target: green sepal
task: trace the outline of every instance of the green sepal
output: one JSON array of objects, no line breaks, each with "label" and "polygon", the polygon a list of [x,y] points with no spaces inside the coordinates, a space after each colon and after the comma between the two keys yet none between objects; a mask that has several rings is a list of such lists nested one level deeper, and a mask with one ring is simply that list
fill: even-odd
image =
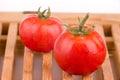
[{"label": "green sepal", "polygon": [[89,13],[87,13],[87,14],[80,23],[79,19],[78,17],[79,25],[79,30],[81,31],[84,26],[85,23],[89,17]]},{"label": "green sepal", "polygon": [[[42,7],[39,7],[37,11],[24,11],[23,14],[33,13],[34,14],[38,14],[38,17],[42,19],[48,19],[51,15],[51,11],[49,7],[47,8],[49,9],[46,9],[41,12],[40,9]],[[47,12],[46,13],[46,11],[47,11]]]},{"label": "green sepal", "polygon": [[[79,23],[77,28],[75,28],[67,24],[64,24],[65,27],[67,27],[71,34],[78,35],[86,35],[92,33],[94,31],[92,29],[96,26],[93,26],[95,25],[89,26],[86,28],[85,29],[84,25],[89,17],[89,13],[86,14],[86,15],[80,23],[80,18],[78,16],[78,21]],[[89,30],[90,28],[91,30]]]}]

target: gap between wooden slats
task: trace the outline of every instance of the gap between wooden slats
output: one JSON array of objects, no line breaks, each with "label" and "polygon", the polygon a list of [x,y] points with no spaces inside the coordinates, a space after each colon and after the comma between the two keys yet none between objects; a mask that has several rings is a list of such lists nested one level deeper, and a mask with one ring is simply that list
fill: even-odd
[{"label": "gap between wooden slats", "polygon": [[42,80],[52,80],[52,51],[51,51],[47,53],[41,53],[43,54],[43,58],[42,71]]},{"label": "gap between wooden slats", "polygon": [[21,80],[32,80],[33,66],[33,55],[32,51],[25,47],[24,56],[23,70],[23,79]]},{"label": "gap between wooden slats", "polygon": [[33,52],[34,54],[33,67],[33,80],[42,80],[42,66],[43,56],[41,55],[44,55],[39,52]]},{"label": "gap between wooden slats", "polygon": [[[113,73],[112,72],[112,68],[110,62],[108,51],[107,51],[105,60],[103,64],[102,65],[103,75],[103,79],[106,80],[114,80]],[[99,34],[103,37],[104,41],[105,39],[103,28],[101,25],[96,25],[96,28],[95,28],[97,32],[101,33]]]},{"label": "gap between wooden slats", "polygon": [[1,80],[12,80],[12,76],[14,63],[14,50],[16,42],[17,28],[17,23],[10,23],[8,34],[6,46],[5,50],[5,54],[4,59],[2,73]]},{"label": "gap between wooden slats", "polygon": [[80,75],[72,75],[72,80],[82,80],[82,76]]},{"label": "gap between wooden slats", "polygon": [[103,76],[102,69],[101,67],[95,71],[92,75],[93,76],[93,80],[103,80]]},{"label": "gap between wooden slats", "polygon": [[[52,80],[62,80],[62,69],[58,65],[54,57],[54,55],[53,55],[53,58],[52,58]],[[54,54],[54,53],[53,53]]]},{"label": "gap between wooden slats", "polygon": [[119,75],[118,76],[120,80],[120,25],[118,24],[112,24],[112,29],[111,27],[112,31],[112,34],[113,36],[116,49],[117,52],[116,53],[115,55],[114,53],[117,64],[116,63],[117,67],[116,65],[117,68],[117,71]]}]

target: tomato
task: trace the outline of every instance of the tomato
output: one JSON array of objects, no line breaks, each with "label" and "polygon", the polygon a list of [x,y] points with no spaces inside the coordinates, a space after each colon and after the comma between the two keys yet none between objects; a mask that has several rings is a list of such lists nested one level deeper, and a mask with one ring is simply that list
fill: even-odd
[{"label": "tomato", "polygon": [[[64,31],[57,39],[54,46],[54,56],[56,61],[60,67],[62,69],[67,72],[71,74],[78,75],[86,75],[91,73],[98,69],[102,64],[104,61],[106,54],[106,47],[105,42],[99,33],[97,32],[93,29],[89,28],[89,26],[87,26],[87,28],[83,25],[80,31],[75,28],[74,29],[72,33],[72,30],[69,29],[73,28],[69,26],[69,28]],[[76,29],[76,34],[75,32]],[[78,34],[77,32],[78,30]],[[93,31],[90,31],[91,30]],[[85,31],[87,32],[84,32]]]},{"label": "tomato", "polygon": [[[56,39],[60,34],[63,30],[62,24],[61,23],[59,19],[54,17],[47,16],[48,14],[46,16],[43,14],[42,13],[44,12],[42,12],[39,16],[39,14],[32,14],[28,16],[24,19],[21,22],[19,28],[19,32],[21,40],[25,46],[34,51],[43,52],[48,52],[53,49],[53,46]],[[43,15],[41,17],[41,14]]]}]

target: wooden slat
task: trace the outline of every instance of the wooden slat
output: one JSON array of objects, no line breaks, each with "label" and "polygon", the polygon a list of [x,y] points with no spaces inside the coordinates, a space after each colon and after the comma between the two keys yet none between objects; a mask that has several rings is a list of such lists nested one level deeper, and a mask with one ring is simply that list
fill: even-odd
[{"label": "wooden slat", "polygon": [[87,76],[83,76],[83,80],[93,80],[92,77],[92,75],[85,75]]},{"label": "wooden slat", "polygon": [[[2,68],[3,63],[2,65],[3,62],[3,57],[1,55],[2,52],[0,52],[0,75],[1,77]],[[2,27],[2,23],[0,21],[0,41],[1,39]],[[1,41],[0,43],[1,45]],[[1,51],[1,50],[0,49],[0,51]]]},{"label": "wooden slat", "polygon": [[17,23],[10,23],[8,34],[6,46],[5,50],[5,54],[4,59],[2,73],[1,80],[12,80],[13,66],[14,66],[13,62],[14,64],[14,50],[16,42],[17,27]]},{"label": "wooden slat", "polygon": [[[105,37],[106,42],[113,42],[113,38],[111,37]],[[0,39],[2,40],[6,40],[7,38],[7,36],[5,35],[1,35]],[[20,36],[17,36],[17,40],[20,40]]]},{"label": "wooden slat", "polygon": [[42,71],[42,80],[52,80],[52,51],[51,51],[47,53],[41,53],[43,54],[43,58]]},{"label": "wooden slat", "polygon": [[72,80],[72,75],[69,74],[63,71],[63,80]]},{"label": "wooden slat", "polygon": [[24,55],[24,59],[23,70],[23,79],[21,80],[32,80],[32,76],[33,68],[33,55],[32,51],[25,47]]},{"label": "wooden slat", "polygon": [[[10,27],[13,26],[17,26],[17,23],[12,23],[15,22],[19,22],[27,15],[21,14],[21,12],[16,13],[10,12],[0,12],[0,40],[7,40],[7,42],[5,50],[5,54],[2,68],[3,68],[1,73],[3,74],[0,77],[1,78],[0,80],[12,80],[12,74],[14,66],[14,49],[16,41],[16,37],[17,31],[16,27]],[[117,65],[120,70],[120,65],[120,43],[119,39],[120,31],[119,27],[120,21],[120,14],[93,14],[91,15],[90,16],[88,23],[89,21],[89,23],[93,21],[94,22],[98,24],[113,24],[112,27],[112,34],[113,38],[111,37],[105,37],[104,34],[103,29],[101,25],[97,25],[96,30],[103,36],[106,41],[106,42],[110,42],[110,43],[114,41],[116,50],[114,53],[117,58],[118,64],[119,65]],[[52,52],[51,52],[47,54],[44,54],[43,52],[43,58],[42,56],[43,61],[42,68],[42,73],[40,75],[42,74],[42,80],[53,80],[53,78],[51,77],[56,76],[52,74],[52,69],[55,69],[52,66]],[[32,80],[33,74],[32,75],[33,69],[33,55],[31,55],[31,54],[32,52],[27,49],[25,49],[23,69],[23,75],[22,79],[25,80]],[[85,14],[83,13],[53,13],[52,16],[56,16],[62,20],[65,23],[77,24],[77,18],[79,15],[81,19]],[[107,51],[107,55],[105,60],[102,66],[102,71],[101,71],[103,75],[101,78],[101,80],[114,80],[113,77],[112,69],[110,63],[110,61],[109,56]],[[4,35],[1,35],[2,31],[2,22],[11,22],[9,28],[8,36]],[[62,80],[79,80],[79,77],[77,77],[77,78],[63,72],[62,76]],[[87,76],[83,77],[83,80],[90,80],[93,78],[90,76]],[[18,40],[20,40],[18,36],[17,39]],[[30,55],[32,56],[29,58],[27,57],[30,56]],[[120,75],[119,75],[116,75],[119,77]],[[120,72],[119,70],[119,74],[120,74]],[[94,79],[97,80],[99,79]],[[25,57],[26,55],[26,59]],[[29,66],[31,67],[28,67]],[[101,73],[100,74],[101,76]]]},{"label": "wooden slat", "polygon": [[113,42],[113,38],[111,37],[105,37],[105,41],[109,43],[112,42]]},{"label": "wooden slat", "polygon": [[[120,14],[100,14],[96,13],[98,14],[92,14],[91,12],[90,16],[89,21],[94,21],[96,23],[120,23]],[[0,21],[5,22],[6,21],[7,22],[11,22],[9,21],[15,22],[15,21],[19,22],[27,15],[23,14],[21,13],[23,12],[0,12]],[[86,13],[59,13],[55,12],[54,14],[52,11],[52,16],[55,16],[61,19],[62,20],[67,23],[74,23],[72,24],[78,23],[77,20],[78,15],[80,18],[86,15],[84,14]]]},{"label": "wooden slat", "polygon": [[[1,35],[0,38],[2,40],[6,40],[7,39],[7,35]],[[15,39],[20,40],[20,36],[16,36],[18,37]]]},{"label": "wooden slat", "polygon": [[[102,65],[103,72],[104,80],[114,80],[113,73],[112,72],[112,68],[110,62],[108,51],[107,51],[105,60],[103,64]],[[101,33],[99,34],[103,37],[104,41],[105,39],[103,28],[101,25],[96,25],[96,28],[95,28],[97,32]]]},{"label": "wooden slat", "polygon": [[[2,29],[2,23],[0,21],[0,37],[1,37]],[[0,39],[1,39],[1,38],[0,38]]]},{"label": "wooden slat", "polygon": [[118,71],[117,72],[119,73],[118,77],[119,75],[119,80],[120,78],[120,25],[118,24],[112,24],[112,29],[111,27],[112,31],[112,34],[114,39],[115,47],[117,52],[114,54],[115,58],[117,61],[115,62],[117,62],[116,66],[117,64],[117,69]]}]

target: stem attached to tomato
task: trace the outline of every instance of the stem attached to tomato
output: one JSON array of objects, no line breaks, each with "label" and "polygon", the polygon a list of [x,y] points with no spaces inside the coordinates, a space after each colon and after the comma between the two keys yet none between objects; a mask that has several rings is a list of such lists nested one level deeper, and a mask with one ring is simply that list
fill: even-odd
[{"label": "stem attached to tomato", "polygon": [[[29,14],[27,13],[32,14],[30,13],[34,14],[38,14],[38,17],[42,19],[48,19],[51,15],[51,11],[49,7],[47,8],[49,9],[46,9],[41,12],[40,10],[41,6],[40,8],[39,6],[38,11],[26,11],[22,12],[25,14]],[[46,11],[47,11],[47,12],[46,13]]]},{"label": "stem attached to tomato", "polygon": [[83,28],[85,23],[89,17],[89,13],[88,12],[81,22],[80,23],[80,19],[78,17],[79,22],[79,26],[78,26],[80,31],[82,31],[82,27]]},{"label": "stem attached to tomato", "polygon": [[[84,28],[84,25],[89,17],[89,13],[86,14],[86,16],[83,18],[83,20],[80,22],[80,18],[78,17],[78,21],[79,21],[78,27],[77,28],[75,28],[67,24],[64,24],[65,27],[67,27],[71,33],[76,35],[85,35],[85,34],[90,34],[93,30],[94,26],[92,25],[92,26],[88,26],[87,28]],[[91,29],[92,28],[92,29]],[[91,30],[90,29],[91,29]]]},{"label": "stem attached to tomato", "polygon": [[[38,17],[44,19],[48,19],[50,17],[51,13],[49,6],[48,9],[45,9],[43,12],[41,12],[39,7],[38,11]],[[48,10],[47,14],[46,12],[47,10]],[[44,14],[46,13],[46,15]]]}]

